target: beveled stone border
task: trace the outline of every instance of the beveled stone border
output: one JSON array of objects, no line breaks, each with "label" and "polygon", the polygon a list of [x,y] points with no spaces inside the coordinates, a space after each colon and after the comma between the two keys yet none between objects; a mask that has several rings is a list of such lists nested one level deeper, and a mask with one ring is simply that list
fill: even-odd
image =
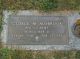
[{"label": "beveled stone border", "polygon": [[[6,25],[7,24],[3,25],[2,38],[2,42],[4,43],[4,47],[7,47],[11,49],[20,49],[33,50],[69,50],[73,49],[80,50],[80,39],[77,38],[73,36],[72,32],[71,31],[71,27],[73,23],[76,19],[80,18],[80,16],[79,11],[74,11],[66,12],[65,14],[65,11],[61,11],[50,13],[41,13],[35,10],[36,11],[23,10],[25,11],[19,11],[16,13],[15,13],[11,11],[3,11],[4,19],[5,24],[7,22],[5,22],[10,14],[24,15],[51,15],[56,16],[61,15],[59,16],[64,16],[68,17],[68,23],[69,37],[69,44],[67,45],[6,45],[6,41],[7,29]],[[5,29],[6,27],[6,31]]]}]

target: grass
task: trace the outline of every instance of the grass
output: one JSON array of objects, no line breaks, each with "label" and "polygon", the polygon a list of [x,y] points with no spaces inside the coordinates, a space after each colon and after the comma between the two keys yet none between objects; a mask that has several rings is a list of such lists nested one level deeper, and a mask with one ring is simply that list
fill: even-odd
[{"label": "grass", "polygon": [[72,51],[39,51],[25,50],[13,50],[6,48],[1,48],[0,51],[0,59],[80,59],[80,51],[74,51],[76,50]]},{"label": "grass", "polygon": [[[80,0],[0,0],[0,34],[2,30],[2,19],[3,15],[2,14],[3,10],[32,10],[47,11],[45,12],[52,11],[57,11],[72,10],[80,10]],[[80,51],[34,51],[20,50],[13,50],[6,48],[0,48],[0,59],[80,59]],[[0,42],[0,47],[2,47],[1,43]]]},{"label": "grass", "polygon": [[49,11],[59,10],[57,11],[62,10],[80,10],[80,1],[78,0],[1,0],[2,2],[3,7],[1,7],[5,10],[28,10],[32,9],[36,10]]},{"label": "grass", "polygon": [[7,48],[4,48],[0,49],[0,59],[80,59],[80,51],[74,51],[76,50],[72,51],[36,51],[28,50],[30,51],[26,50],[12,50]]}]

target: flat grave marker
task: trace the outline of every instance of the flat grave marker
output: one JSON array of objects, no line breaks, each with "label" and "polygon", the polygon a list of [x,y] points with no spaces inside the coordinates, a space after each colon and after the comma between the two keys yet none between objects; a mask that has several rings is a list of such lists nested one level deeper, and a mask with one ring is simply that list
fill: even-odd
[{"label": "flat grave marker", "polygon": [[8,23],[7,24],[8,28],[7,43],[5,44],[16,45],[67,45],[68,43],[68,20],[66,16],[39,16],[29,15],[31,16],[25,15],[9,15],[9,18],[7,19]]}]

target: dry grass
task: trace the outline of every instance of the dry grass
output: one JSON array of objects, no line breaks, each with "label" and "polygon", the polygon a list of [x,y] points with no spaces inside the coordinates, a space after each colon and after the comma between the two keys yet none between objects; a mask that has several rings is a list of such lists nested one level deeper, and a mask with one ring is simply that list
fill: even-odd
[{"label": "dry grass", "polygon": [[26,50],[10,50],[6,48],[2,48],[1,50],[0,48],[0,59],[80,59],[80,51],[36,51],[28,50],[30,51]]}]

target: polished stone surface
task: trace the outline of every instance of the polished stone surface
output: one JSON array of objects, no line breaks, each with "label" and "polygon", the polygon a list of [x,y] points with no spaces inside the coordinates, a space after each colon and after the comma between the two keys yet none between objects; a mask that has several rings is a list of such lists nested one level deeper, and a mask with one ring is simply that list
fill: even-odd
[{"label": "polished stone surface", "polygon": [[15,44],[13,45],[17,44],[20,45],[18,44],[23,45],[65,45],[69,43],[68,40],[68,21],[67,17],[63,16],[33,16],[19,15],[18,16],[14,15],[10,15],[8,19],[8,35],[7,40],[8,38],[7,43],[8,44]]}]

